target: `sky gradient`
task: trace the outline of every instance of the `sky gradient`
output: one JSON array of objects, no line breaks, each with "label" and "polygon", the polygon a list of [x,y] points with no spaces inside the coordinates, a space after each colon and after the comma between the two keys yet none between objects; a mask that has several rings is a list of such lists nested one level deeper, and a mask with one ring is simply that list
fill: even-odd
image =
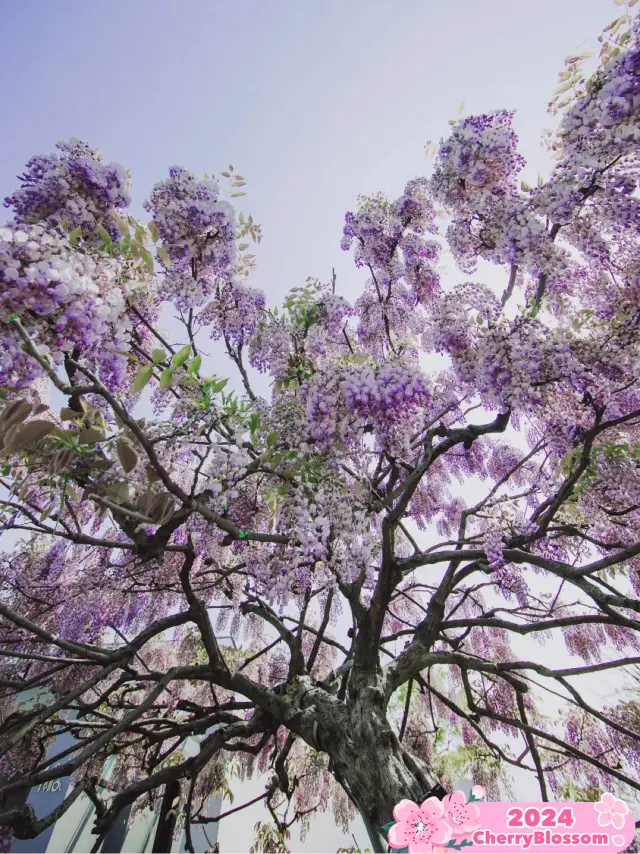
[{"label": "sky gradient", "polygon": [[[335,266],[339,291],[352,300],[364,282],[339,245],[345,211],[355,207],[357,194],[383,190],[397,196],[409,178],[428,173],[430,162],[422,150],[427,140],[439,140],[464,101],[464,114],[517,107],[515,124],[528,165],[523,176],[532,183],[550,167],[540,143],[540,130],[551,125],[545,109],[566,55],[592,48],[602,27],[615,17],[616,7],[608,0],[336,0],[245,0],[241,3],[224,0],[112,0],[107,4],[74,0],[3,0],[0,12],[0,103],[3,121],[0,137],[0,196],[10,194],[29,155],[49,153],[57,140],[77,136],[132,169],[134,214],[143,215],[142,202],[171,165],[181,165],[196,173],[218,173],[230,163],[250,182],[241,208],[264,227],[253,284],[264,289],[271,305],[310,275],[328,281]],[[220,837],[223,852],[249,850],[255,822],[267,816],[258,804],[222,825]],[[293,851],[331,851],[347,843],[328,814],[315,821],[312,832],[303,844],[292,838]],[[234,806],[258,792],[260,784],[239,787]],[[358,842],[365,844],[364,833],[357,829]]]}]

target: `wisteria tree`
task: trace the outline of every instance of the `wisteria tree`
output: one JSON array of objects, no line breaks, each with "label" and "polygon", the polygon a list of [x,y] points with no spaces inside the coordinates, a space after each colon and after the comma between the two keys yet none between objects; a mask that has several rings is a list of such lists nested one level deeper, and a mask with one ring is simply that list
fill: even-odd
[{"label": "wisteria tree", "polygon": [[[631,694],[599,705],[584,692],[601,673],[624,675],[640,662],[640,197],[640,19],[627,11],[604,31],[599,68],[585,81],[578,56],[569,58],[562,79],[552,174],[533,188],[524,183],[511,111],[457,119],[438,148],[431,176],[410,181],[399,199],[372,195],[346,216],[342,249],[352,251],[365,287],[353,305],[339,295],[335,279],[292,290],[279,311],[247,283],[261,229],[233,206],[246,181],[232,171],[223,174],[230,202],[215,179],[172,167],[145,204],[149,223],[128,216],[129,174],[76,139],[28,162],[18,189],[4,202],[14,218],[0,229],[0,330],[2,551],[0,569],[0,818],[5,840],[35,837],[83,794],[95,803],[95,852],[122,809],[151,806],[175,782],[191,851],[191,826],[217,820],[203,806],[231,773],[266,775],[264,798],[274,822],[260,829],[263,845],[283,846],[289,825],[330,807],[344,826],[358,810],[368,824],[376,850],[385,850],[378,832],[399,800],[444,794],[464,774],[496,798],[507,797],[510,767],[529,769],[544,801],[594,791],[640,790],[640,706]],[[70,775],[75,785],[52,815],[38,819],[24,800],[31,787]],[[478,263],[502,276],[500,290],[473,277]],[[54,738],[72,734],[73,746],[51,754]],[[443,280],[445,251],[461,272]],[[190,736],[199,737],[198,753],[184,751]],[[37,703],[17,702],[38,689]]]}]

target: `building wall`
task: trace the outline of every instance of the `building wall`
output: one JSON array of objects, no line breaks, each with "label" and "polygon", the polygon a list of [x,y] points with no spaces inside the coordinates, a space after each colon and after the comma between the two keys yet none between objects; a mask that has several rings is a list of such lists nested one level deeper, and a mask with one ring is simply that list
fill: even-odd
[{"label": "building wall", "polygon": [[[16,854],[73,854],[90,851],[97,838],[91,833],[95,815],[93,803],[83,793],[64,815],[51,827],[34,839],[26,840],[14,840],[12,851]],[[101,851],[107,854],[151,854],[158,826],[158,814],[147,809],[136,813],[133,821],[129,822],[128,811],[119,817],[104,842]],[[61,787],[46,791],[32,790],[27,801],[34,807],[37,817],[43,817],[56,807],[70,791],[68,779]],[[218,823],[211,823],[204,828],[199,825],[192,827],[192,838],[195,851],[201,854],[209,849],[218,839]],[[174,832],[170,851],[179,854],[186,852],[186,833],[179,825]],[[207,813],[215,817],[221,810],[222,797],[218,795],[210,798],[207,805]]]},{"label": "building wall", "polygon": [[[83,793],[56,823],[33,839],[13,840],[12,851],[18,854],[69,854],[90,851],[97,838],[91,833],[95,816],[94,803]],[[154,812],[147,809],[136,813],[134,820],[130,821],[129,810],[123,811],[105,839],[101,851],[105,854],[148,854],[152,853],[158,825],[158,809]],[[25,801],[32,806],[37,818],[43,818],[58,806],[70,792],[70,781],[68,777],[33,787]],[[200,826],[192,827],[192,838],[196,852],[205,852],[217,841],[218,823],[206,825],[206,831]],[[65,734],[58,737],[47,753],[48,759],[73,745],[74,740],[71,735]],[[179,854],[186,851],[186,836],[183,828],[177,827],[174,833],[170,851]],[[38,701],[51,699],[39,693],[27,692],[17,699],[20,706],[26,708]],[[222,798],[214,795],[207,804],[207,813],[214,816],[220,813]],[[189,738],[182,749],[187,756],[194,755],[199,751],[199,739]],[[111,770],[108,763],[103,772],[103,780],[107,783]]]}]

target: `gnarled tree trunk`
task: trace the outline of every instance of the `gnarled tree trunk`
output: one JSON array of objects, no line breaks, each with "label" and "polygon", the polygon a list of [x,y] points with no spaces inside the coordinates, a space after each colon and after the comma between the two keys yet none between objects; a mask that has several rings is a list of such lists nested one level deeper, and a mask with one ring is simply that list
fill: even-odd
[{"label": "gnarled tree trunk", "polygon": [[328,710],[326,715],[320,714],[319,745],[330,757],[330,767],[334,776],[357,806],[367,829],[374,851],[387,852],[387,845],[379,829],[393,819],[393,809],[403,798],[419,802],[432,795],[440,797],[446,794],[426,764],[414,756],[402,745],[387,719],[383,694],[376,685],[369,685],[343,703]]}]

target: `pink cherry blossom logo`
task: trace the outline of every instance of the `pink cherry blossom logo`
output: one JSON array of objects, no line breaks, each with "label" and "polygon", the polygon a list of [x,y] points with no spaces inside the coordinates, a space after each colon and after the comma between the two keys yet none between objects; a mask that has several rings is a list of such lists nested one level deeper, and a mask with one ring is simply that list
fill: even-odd
[{"label": "pink cherry blossom logo", "polygon": [[446,819],[451,825],[456,835],[469,835],[480,828],[480,824],[478,820],[480,816],[480,808],[474,803],[466,803],[466,799],[463,791],[458,791],[450,795],[445,796],[442,801],[446,815]]},{"label": "pink cherry blossom logo", "polygon": [[444,818],[444,806],[442,801],[435,797],[430,797],[419,806],[408,800],[403,800],[394,808],[393,813],[397,823],[388,830],[388,837],[389,845],[395,849],[408,848],[409,854],[432,854],[434,845],[446,845],[452,837],[452,827]]},{"label": "pink cherry blossom logo", "polygon": [[594,803],[594,808],[598,814],[598,824],[602,827],[612,825],[615,829],[619,830],[623,828],[625,823],[625,816],[629,813],[629,808],[623,801],[616,798],[610,793],[606,791],[599,802]]},{"label": "pink cherry blossom logo", "polygon": [[420,805],[408,800],[402,800],[393,810],[394,821],[381,828],[386,833],[390,848],[412,854],[447,854],[453,850],[460,850],[473,845],[470,836],[481,827],[479,820],[481,811],[474,802],[485,797],[485,790],[480,786],[474,786],[468,802],[462,790],[446,796],[441,801],[435,797],[430,797]]}]

